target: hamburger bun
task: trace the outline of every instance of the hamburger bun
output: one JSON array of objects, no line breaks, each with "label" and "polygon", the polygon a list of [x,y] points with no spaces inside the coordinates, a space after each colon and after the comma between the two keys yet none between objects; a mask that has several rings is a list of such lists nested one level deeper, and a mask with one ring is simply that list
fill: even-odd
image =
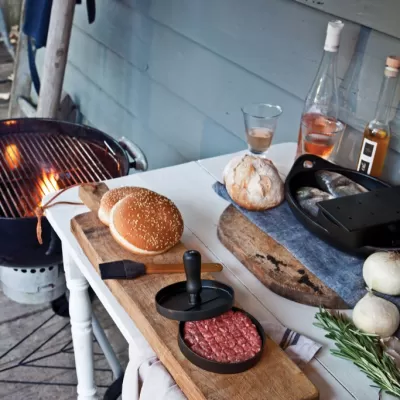
[{"label": "hamburger bun", "polygon": [[130,252],[137,254],[152,255],[164,253],[179,242],[183,233],[184,226],[181,214],[173,202],[167,198],[159,194],[144,188],[138,188],[138,190],[120,200],[112,209],[110,217],[110,231],[115,240],[123,247]]},{"label": "hamburger bun", "polygon": [[100,202],[100,206],[98,212],[98,217],[103,224],[109,226],[110,222],[110,214],[113,207],[118,201],[131,194],[134,194],[137,190],[142,188],[134,187],[121,187],[119,188],[111,189],[103,195]]}]

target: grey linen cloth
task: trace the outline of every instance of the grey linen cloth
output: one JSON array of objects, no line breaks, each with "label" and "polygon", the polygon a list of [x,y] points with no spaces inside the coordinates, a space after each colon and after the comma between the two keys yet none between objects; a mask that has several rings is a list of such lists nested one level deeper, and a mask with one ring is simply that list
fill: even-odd
[{"label": "grey linen cloth", "polygon": [[[286,201],[278,207],[262,212],[257,212],[245,210],[232,201],[223,184],[216,182],[213,186],[214,191],[220,196],[232,204],[254,224],[293,254],[304,266],[334,291],[352,308],[366,293],[366,287],[362,275],[362,268],[364,259],[349,255],[332,247],[304,228],[302,224],[295,218]],[[386,298],[400,307],[400,298],[376,294]]]}]

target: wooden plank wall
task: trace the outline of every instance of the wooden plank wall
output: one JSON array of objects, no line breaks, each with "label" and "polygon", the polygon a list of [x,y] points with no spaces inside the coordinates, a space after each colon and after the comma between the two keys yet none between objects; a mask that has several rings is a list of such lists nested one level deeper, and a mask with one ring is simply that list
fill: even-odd
[{"label": "wooden plank wall", "polygon": [[314,0],[295,0],[301,3],[317,9],[324,12],[330,13],[341,18],[344,18],[361,24],[395,37],[400,38],[400,28],[398,22],[398,14],[400,11],[400,3],[396,0]]},{"label": "wooden plank wall", "polygon": [[[77,5],[65,84],[65,90],[73,96],[88,121],[95,126],[116,137],[125,135],[143,147],[149,159],[151,169],[239,150],[245,148],[242,117],[240,107],[247,102],[269,102],[281,104],[284,109],[275,138],[276,143],[296,140],[303,101],[314,77],[321,57],[327,23],[333,16],[290,0],[102,0],[97,3],[97,18],[94,24],[88,25],[85,7]],[[343,93],[347,93],[357,113],[368,119],[373,112],[383,73],[384,61],[389,52],[400,54],[400,41],[386,35],[354,23],[345,21],[339,57],[338,71]],[[38,56],[39,66],[44,55],[41,51]]]}]

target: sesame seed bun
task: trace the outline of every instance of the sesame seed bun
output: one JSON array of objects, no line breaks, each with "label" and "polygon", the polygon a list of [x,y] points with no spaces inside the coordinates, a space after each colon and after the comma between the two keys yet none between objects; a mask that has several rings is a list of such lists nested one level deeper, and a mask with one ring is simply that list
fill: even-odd
[{"label": "sesame seed bun", "polygon": [[149,190],[143,188],[119,201],[112,209],[110,217],[110,231],[115,240],[123,247],[132,253],[150,255],[160,254],[165,252],[174,246],[180,241],[184,227],[182,217],[178,209],[172,201],[165,197],[159,194]]},{"label": "sesame seed bun", "polygon": [[109,226],[110,216],[111,211],[113,207],[118,201],[131,194],[134,194],[137,190],[143,188],[133,187],[119,187],[121,188],[112,189],[105,193],[102,197],[100,202],[100,206],[98,212],[98,217],[103,224]]}]

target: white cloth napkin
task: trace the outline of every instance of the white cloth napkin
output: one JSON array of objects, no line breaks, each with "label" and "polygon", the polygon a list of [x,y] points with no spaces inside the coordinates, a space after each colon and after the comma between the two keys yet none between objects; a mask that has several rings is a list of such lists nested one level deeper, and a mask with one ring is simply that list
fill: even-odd
[{"label": "white cloth napkin", "polygon": [[291,330],[276,322],[260,322],[268,336],[283,349],[287,356],[297,365],[302,368],[311,360],[322,346],[322,345],[296,332]]},{"label": "white cloth napkin", "polygon": [[125,372],[122,393],[122,400],[186,400],[186,397],[175,382],[163,365],[156,356],[145,359],[142,357],[130,361]]},{"label": "white cloth napkin", "polygon": [[[122,394],[122,400],[185,400],[186,398],[171,376],[163,365],[154,354],[149,355],[148,351],[146,354],[131,354],[131,358],[125,373]],[[276,322],[260,321],[267,335],[283,349],[289,358],[301,368],[311,360],[321,347],[321,345],[306,337],[287,328]]]}]

